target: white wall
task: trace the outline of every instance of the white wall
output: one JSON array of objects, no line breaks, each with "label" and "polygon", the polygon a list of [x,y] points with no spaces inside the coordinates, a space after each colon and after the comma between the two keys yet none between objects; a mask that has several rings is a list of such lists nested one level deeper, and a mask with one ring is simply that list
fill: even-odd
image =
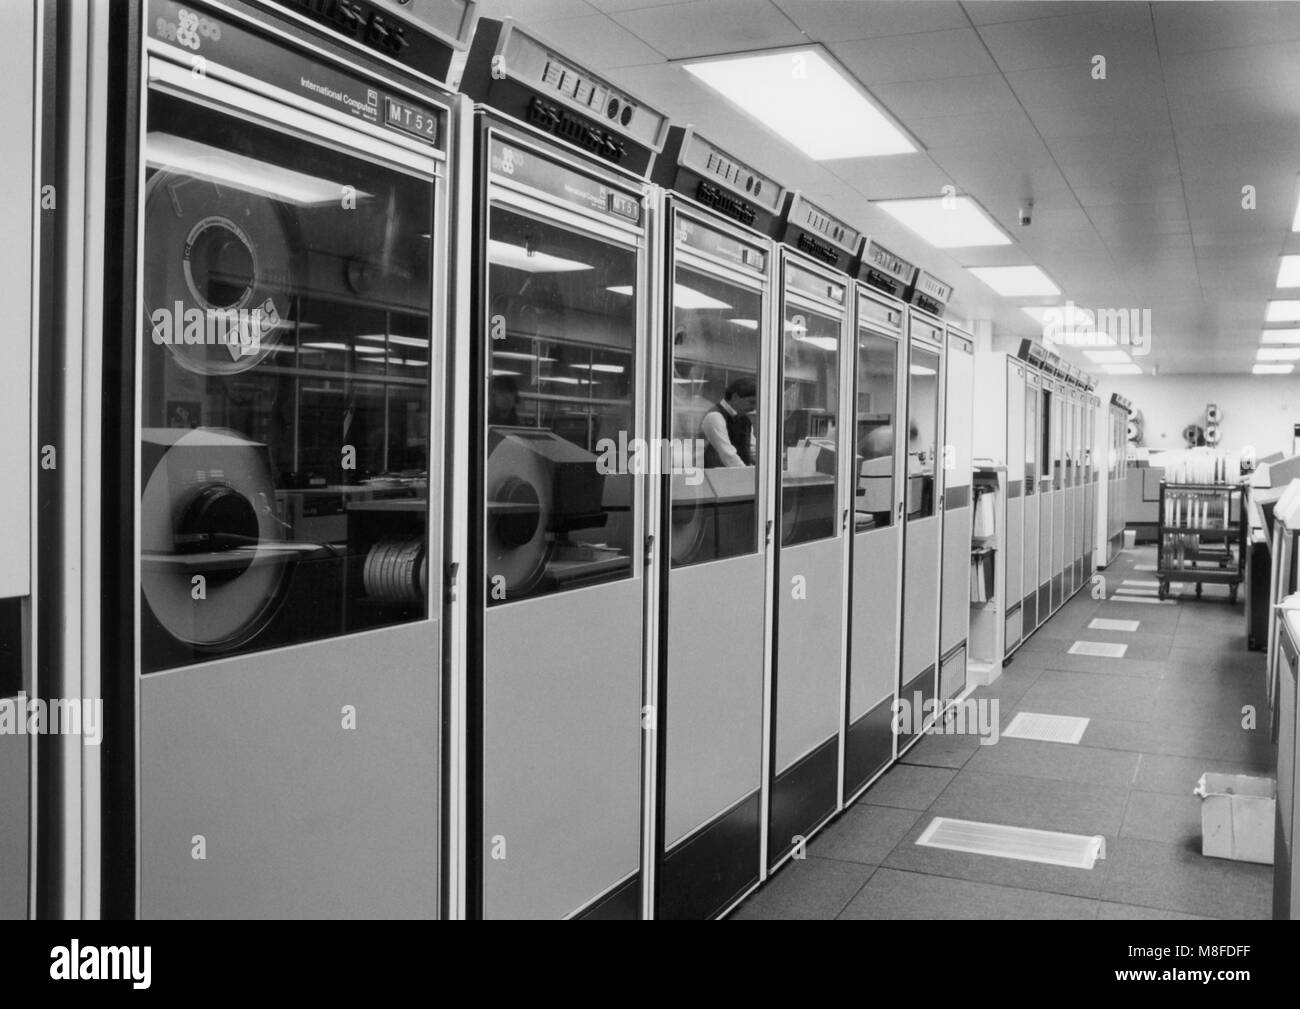
[{"label": "white wall", "polygon": [[1220,446],[1234,450],[1253,445],[1258,458],[1277,452],[1292,455],[1292,425],[1300,422],[1300,376],[1206,375],[1108,377],[1100,380],[1098,392],[1107,401],[1113,391],[1128,398],[1142,414],[1143,446],[1151,448],[1184,448],[1182,431],[1189,423],[1205,426],[1205,406],[1215,402],[1223,415]]}]

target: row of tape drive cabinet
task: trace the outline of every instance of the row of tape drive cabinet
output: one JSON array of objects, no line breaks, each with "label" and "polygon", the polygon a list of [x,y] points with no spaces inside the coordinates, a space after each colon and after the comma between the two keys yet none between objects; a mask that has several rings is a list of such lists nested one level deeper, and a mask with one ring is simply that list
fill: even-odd
[{"label": "row of tape drive cabinet", "polygon": [[[131,341],[105,346],[104,388],[85,395],[108,406],[94,486],[59,469],[40,486],[51,511],[84,509],[102,524],[94,646],[23,680],[33,697],[82,682],[79,660],[99,664],[112,748],[79,794],[60,797],[105,824],[80,840],[99,875],[66,867],[63,911],[167,917],[293,915],[718,916],[761,882],[906,747],[887,716],[900,689],[953,697],[964,685],[964,623],[941,616],[940,585],[957,585],[953,614],[964,614],[969,521],[970,337],[941,319],[952,288],[510,22],[475,20],[474,4],[139,1],[97,15],[138,33],[139,79],[124,66],[48,61],[50,93],[103,73],[93,116],[140,117],[136,137],[102,173],[127,211],[79,244],[42,244],[42,255],[72,259],[125,246],[133,256],[105,256]],[[44,600],[37,635],[63,634],[58,531],[43,527],[33,557]],[[20,859],[30,872],[58,873],[67,819],[13,836],[52,857]],[[27,912],[60,913],[36,896],[60,892],[28,875]],[[234,856],[195,870],[194,838]],[[76,31],[52,4],[38,11],[51,35]],[[55,397],[37,411],[57,443]],[[949,550],[960,558],[961,577],[944,581]]]}]

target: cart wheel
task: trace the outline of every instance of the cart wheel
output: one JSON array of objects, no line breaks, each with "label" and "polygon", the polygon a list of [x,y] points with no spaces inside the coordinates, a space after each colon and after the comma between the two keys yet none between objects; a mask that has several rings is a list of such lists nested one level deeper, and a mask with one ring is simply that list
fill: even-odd
[{"label": "cart wheel", "polygon": [[1167,580],[1161,579],[1158,590],[1158,596],[1161,600],[1168,598],[1169,592],[1169,585]]}]

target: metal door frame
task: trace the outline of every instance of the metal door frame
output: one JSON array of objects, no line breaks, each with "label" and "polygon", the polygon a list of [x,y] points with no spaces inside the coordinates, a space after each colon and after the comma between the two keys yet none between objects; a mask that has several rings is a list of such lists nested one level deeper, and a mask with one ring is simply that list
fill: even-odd
[{"label": "metal door frame", "polygon": [[[893,494],[892,507],[899,539],[895,553],[895,595],[897,606],[894,623],[894,646],[892,660],[895,705],[898,697],[902,649],[902,628],[906,483],[905,464],[909,353],[908,315],[906,304],[858,280],[853,286],[854,302],[852,337],[853,356],[851,401],[852,407],[852,425],[849,455],[856,470],[856,410],[859,391],[856,341],[863,328],[873,335],[892,340],[896,350],[894,445],[893,452]],[[893,333],[876,322],[862,319],[861,304],[864,299],[899,310],[899,327]],[[852,628],[847,625],[844,657],[845,673],[845,705],[842,738],[847,741],[851,684]],[[849,796],[841,794],[842,806],[848,807],[892,766],[897,757],[897,738],[895,734],[889,760]],[[852,591],[857,533],[851,517],[849,535],[847,613],[850,626],[853,618]],[[851,508],[856,492],[857,474],[853,472],[850,502]],[[883,530],[866,530],[864,535]],[[895,717],[891,707],[891,725]]]},{"label": "metal door frame", "polygon": [[[656,236],[661,227],[655,188],[644,180],[592,159],[584,159],[550,136],[483,105],[473,105],[464,131],[471,139],[466,159],[469,175],[460,180],[468,191],[471,244],[461,250],[470,265],[466,334],[467,513],[466,576],[464,582],[465,635],[464,824],[462,910],[467,918],[483,918],[483,768],[485,738],[483,728],[483,643],[488,604],[485,596],[486,546],[483,523],[486,476],[484,349],[479,335],[486,332],[489,220],[493,206],[547,221],[583,235],[624,246],[637,254],[636,335],[632,360],[642,368],[634,383],[637,395],[632,425],[648,439],[660,436],[658,374],[656,349],[662,340],[662,275],[657,263]],[[498,136],[547,160],[637,196],[645,218],[639,225],[612,223],[522,185],[512,185],[493,175],[487,160],[491,139]],[[625,581],[641,583],[642,658],[641,687],[643,719],[657,703],[658,584],[651,531],[661,527],[660,497],[650,478],[638,475],[633,495],[639,507],[633,528],[632,572]],[[648,857],[655,846],[658,744],[658,732],[641,731],[641,742],[638,906],[643,919],[653,910],[655,859]],[[601,591],[601,584],[565,589],[562,594]],[[579,917],[590,904],[572,910],[567,917]],[[527,598],[501,604],[506,607],[529,603]]]},{"label": "metal door frame", "polygon": [[[133,397],[131,427],[134,457],[131,461],[132,579],[131,621],[133,738],[131,755],[134,862],[134,916],[141,916],[142,803],[138,785],[141,773],[141,643],[142,595],[138,482],[141,462],[144,333],[143,329],[147,123],[151,93],[155,90],[305,143],[325,148],[423,180],[432,187],[433,245],[442,255],[441,266],[434,255],[430,276],[429,449],[429,499],[426,529],[430,551],[436,550],[441,566],[448,559],[445,540],[447,472],[436,475],[433,460],[441,456],[449,435],[444,416],[450,402],[449,351],[453,339],[437,340],[438,321],[446,321],[451,335],[451,271],[456,263],[450,239],[456,194],[447,166],[451,154],[306,102],[218,63],[205,63],[203,74],[182,68],[195,58],[188,52],[149,37],[144,20],[139,24],[138,104],[134,111],[139,127],[134,179],[129,183],[135,203],[135,285],[130,297],[135,319],[132,335]],[[342,58],[211,0],[204,6],[284,40],[288,51],[308,51],[333,65],[412,96],[446,114],[449,138],[455,136],[455,104],[443,93],[417,93],[401,82],[382,77],[363,64]],[[435,661],[440,695],[445,698],[447,680],[455,674],[444,658],[449,625],[431,578],[424,617],[409,624],[437,624],[439,651]],[[440,837],[436,839],[441,913],[448,914],[446,866],[446,767],[438,780]],[[231,656],[212,658],[183,667],[188,672],[226,661],[256,662],[259,656],[298,647],[289,645]],[[98,792],[88,794],[87,825],[99,822]],[[337,635],[348,640],[387,632],[386,627]],[[98,846],[98,836],[87,837],[88,848]],[[87,680],[98,679],[97,670],[87,669]],[[88,894],[95,881],[87,879]]]},{"label": "metal door frame", "polygon": [[[844,364],[844,349],[853,338],[852,325],[855,308],[848,302],[854,286],[852,278],[785,245],[779,245],[774,258],[773,313],[773,360],[772,375],[775,385],[774,413],[773,452],[780,452],[784,430],[784,320],[787,303],[840,318],[839,393],[836,512],[844,516],[848,462],[843,447],[849,431],[844,419],[851,383]],[[843,517],[834,535],[840,539],[842,565],[839,658],[840,682],[837,724],[837,759],[836,808],[808,831],[809,839],[843,810],[844,734],[847,701],[845,656],[848,630],[848,540]],[[778,717],[777,694],[780,671],[777,656],[780,644],[779,619],[782,593],[774,590],[781,577],[780,560],[785,546],[777,535],[772,549],[773,589],[770,616],[772,627],[770,638],[771,676],[769,691],[769,722],[766,791],[770,797],[778,771],[776,764]],[[844,302],[840,305],[795,291],[792,298],[787,283],[787,267],[793,265],[844,288]],[[782,512],[783,468],[774,467],[775,496],[773,519]],[[771,860],[766,838],[771,828],[770,807],[764,823],[764,863]],[[782,856],[768,871],[769,876],[793,856],[793,851]]]},{"label": "metal door frame", "polygon": [[[673,345],[666,337],[672,322],[673,292],[677,266],[682,265],[758,294],[761,300],[758,336],[760,347],[759,417],[771,418],[755,436],[760,451],[755,485],[759,510],[756,520],[756,552],[762,554],[765,577],[763,624],[764,628],[759,785],[759,854],[757,882],[718,913],[723,918],[766,881],[771,749],[771,695],[774,640],[773,595],[775,480],[780,471],[773,455],[777,423],[773,386],[776,368],[777,344],[774,334],[778,248],[767,236],[723,217],[677,192],[661,190],[659,260],[664,264],[661,285],[662,325],[657,326],[661,345],[651,359],[658,363],[660,424],[664,437],[671,437],[672,386],[664,378],[672,375]],[[658,693],[666,699],[656,707],[657,743],[666,737],[668,710],[662,672],[668,641],[671,562],[671,483],[662,477],[656,483],[660,500],[657,528],[660,541],[658,587],[652,603],[656,616],[657,653],[654,676]],[[749,273],[693,249],[680,249],[675,226],[679,215],[764,248],[767,258],[763,273]],[[656,774],[646,787],[654,803],[651,858],[655,867],[648,918],[657,916],[660,892],[658,870],[668,853],[663,831],[666,820],[666,746],[656,746]]]}]

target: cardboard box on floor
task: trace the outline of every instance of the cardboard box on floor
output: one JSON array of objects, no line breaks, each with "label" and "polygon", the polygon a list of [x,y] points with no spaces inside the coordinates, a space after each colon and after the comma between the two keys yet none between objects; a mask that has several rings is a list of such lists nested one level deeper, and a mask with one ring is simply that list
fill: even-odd
[{"label": "cardboard box on floor", "polygon": [[1273,865],[1275,825],[1276,783],[1274,779],[1206,772],[1199,780],[1193,793],[1202,797],[1202,854],[1208,856]]}]

